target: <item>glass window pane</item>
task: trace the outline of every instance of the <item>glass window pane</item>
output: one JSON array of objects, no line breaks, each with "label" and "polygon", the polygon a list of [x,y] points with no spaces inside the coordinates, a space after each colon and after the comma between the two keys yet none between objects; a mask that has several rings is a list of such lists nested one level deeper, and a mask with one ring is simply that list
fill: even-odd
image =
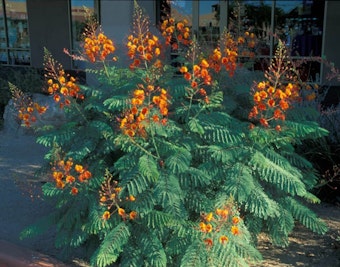
[{"label": "glass window pane", "polygon": [[2,0],[0,3],[0,63],[2,64],[6,64],[8,63],[7,54],[7,50],[3,49],[7,47],[7,39],[5,26],[4,15],[4,11],[2,3]]},{"label": "glass window pane", "polygon": [[271,46],[272,27],[271,22],[272,5],[272,1],[249,1],[231,0],[229,6],[229,10],[228,14],[229,18],[229,25],[228,27],[230,31],[235,33],[238,36],[242,36],[244,32],[249,31],[255,34],[257,38],[256,54],[262,56],[260,55],[270,56],[271,52],[270,46]]},{"label": "glass window pane", "polygon": [[30,43],[29,39],[28,18],[26,0],[4,0],[5,8],[1,5],[0,14],[0,48],[4,48],[0,52],[0,59],[1,63],[7,64],[20,65],[30,65]]},{"label": "glass window pane", "polygon": [[175,19],[175,21],[183,21],[185,18],[188,22],[188,26],[192,27],[192,15],[193,1],[189,1],[172,0],[170,3],[171,17]]},{"label": "glass window pane", "polygon": [[293,56],[320,56],[321,54],[324,7],[324,1],[306,0],[301,0],[297,1],[277,1],[276,4],[276,16],[275,16],[276,32],[292,50],[291,52]]},{"label": "glass window pane", "polygon": [[20,0],[16,0],[8,1],[10,0],[5,0],[6,10],[6,18],[8,34],[8,46],[15,48],[29,48],[30,46],[29,40],[28,23],[27,10],[26,5],[26,1]]},{"label": "glass window pane", "polygon": [[[276,1],[276,14],[275,18],[276,32],[281,39],[285,41],[286,45],[290,48],[292,56],[300,57],[321,56],[322,46],[324,7],[325,1],[319,0],[301,0],[297,1]],[[320,82],[320,64],[317,62],[313,62],[309,61],[301,66],[301,77],[304,81],[315,82]]]},{"label": "glass window pane", "polygon": [[216,46],[219,38],[220,32],[220,9],[219,0],[211,1],[199,1],[199,30],[198,39],[202,44],[210,46]]},{"label": "glass window pane", "polygon": [[8,64],[7,50],[0,49],[0,63],[3,64]]},{"label": "glass window pane", "polygon": [[86,25],[86,17],[87,17],[85,8],[89,10],[93,14],[95,10],[95,0],[82,1],[80,0],[71,0],[71,10],[72,32],[72,50],[76,50],[80,49],[80,44],[82,39],[82,35],[84,28]]}]

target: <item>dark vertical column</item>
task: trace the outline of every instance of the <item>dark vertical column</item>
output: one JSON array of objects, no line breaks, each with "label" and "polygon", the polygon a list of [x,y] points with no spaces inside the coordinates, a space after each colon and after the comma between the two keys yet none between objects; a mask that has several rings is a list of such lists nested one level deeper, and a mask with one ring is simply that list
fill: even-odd
[{"label": "dark vertical column", "polygon": [[68,0],[27,0],[27,6],[30,38],[31,56],[31,65],[38,68],[42,67],[43,61],[43,51],[45,47],[51,52],[56,60],[62,64],[65,69],[71,69],[71,61],[69,57],[62,52],[64,48],[70,49],[71,38],[70,33],[70,25],[69,2]]}]

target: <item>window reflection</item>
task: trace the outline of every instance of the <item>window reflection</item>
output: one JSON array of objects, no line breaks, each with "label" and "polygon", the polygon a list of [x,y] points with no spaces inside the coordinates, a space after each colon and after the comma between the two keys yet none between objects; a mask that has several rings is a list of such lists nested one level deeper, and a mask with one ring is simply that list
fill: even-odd
[{"label": "window reflection", "polygon": [[228,18],[229,16],[229,29],[231,32],[235,32],[237,36],[242,36],[244,32],[249,31],[255,34],[257,38],[256,54],[260,56],[270,56],[271,52],[272,29],[271,20],[272,1],[248,1],[232,0],[230,2]]},{"label": "window reflection", "polygon": [[324,9],[324,4],[322,1],[304,0],[299,1],[279,1],[276,3],[277,9],[282,11],[275,16],[277,32],[289,48],[290,46],[292,50],[291,52],[293,56],[321,56],[322,34],[323,15]]},{"label": "window reflection", "polygon": [[[287,47],[291,50],[290,52],[293,57],[300,57],[321,56],[322,47],[322,43],[324,8],[324,1],[312,0],[302,0],[298,1],[276,1],[276,9],[280,11],[276,13],[275,20],[276,28],[276,32],[281,39],[286,43]],[[301,66],[302,76],[301,78],[306,81],[320,82],[320,63],[309,61]]]},{"label": "window reflection", "polygon": [[7,47],[7,40],[4,21],[4,12],[2,3],[0,0],[0,63],[2,64],[6,64],[7,62],[7,54],[6,50],[3,49]]},{"label": "window reflection", "polygon": [[199,28],[198,39],[202,44],[210,46],[216,46],[219,38],[220,32],[220,8],[219,1],[199,1]]},{"label": "window reflection", "polygon": [[30,47],[28,25],[27,9],[25,0],[5,0],[1,1],[0,20],[0,47],[2,48],[0,51],[0,61],[5,64],[26,65],[30,65]]},{"label": "window reflection", "polygon": [[175,19],[175,21],[183,21],[185,18],[188,22],[188,24],[191,28],[192,24],[192,17],[193,1],[187,1],[175,0],[171,0],[170,3],[171,17]]},{"label": "window reflection", "polygon": [[[74,51],[81,50],[82,35],[84,31],[86,24],[86,20],[88,15],[89,14],[93,14],[98,17],[98,14],[95,14],[97,10],[96,11],[95,4],[95,0],[89,0],[85,1],[77,0],[70,0],[71,18],[71,23],[72,27],[71,30],[72,50]],[[73,68],[77,69],[81,69],[85,67],[81,61],[73,61]],[[87,13],[88,10],[88,14]]]}]

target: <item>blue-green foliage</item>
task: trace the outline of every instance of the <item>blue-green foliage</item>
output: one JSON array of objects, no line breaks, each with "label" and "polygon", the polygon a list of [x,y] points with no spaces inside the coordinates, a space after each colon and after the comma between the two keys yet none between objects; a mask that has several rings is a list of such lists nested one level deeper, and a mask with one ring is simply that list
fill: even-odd
[{"label": "blue-green foliage", "polygon": [[[51,148],[46,157],[52,163],[61,152],[90,169],[93,177],[79,189],[78,195],[74,196],[65,190],[58,189],[50,182],[43,186],[44,196],[56,202],[56,210],[37,225],[31,226],[22,233],[23,238],[37,234],[51,224],[57,228],[56,246],[65,248],[82,246],[87,248],[89,259],[92,266],[107,266],[119,260],[121,266],[203,266],[248,266],[251,262],[260,260],[261,256],[255,247],[256,237],[260,232],[267,232],[274,243],[283,246],[288,245],[288,237],[297,221],[316,233],[323,234],[327,230],[325,224],[310,210],[305,206],[306,202],[319,202],[310,191],[318,179],[311,163],[295,151],[295,146],[306,140],[322,138],[328,133],[315,123],[300,116],[298,120],[286,120],[281,132],[259,127],[249,131],[249,123],[240,110],[240,104],[246,103],[250,105],[248,96],[242,92],[238,93],[224,85],[226,80],[220,79],[221,85],[216,82],[209,104],[191,103],[190,110],[186,102],[186,81],[181,78],[158,79],[159,86],[167,89],[172,98],[171,111],[166,124],[152,123],[146,128],[147,137],[129,137],[120,130],[118,118],[130,106],[129,98],[144,74],[106,65],[106,72],[95,72],[102,84],[96,87],[82,86],[86,96],[84,102],[74,103],[67,110],[68,121],[60,128],[44,132],[37,142]],[[244,221],[239,224],[241,235],[226,234],[230,240],[225,244],[221,244],[215,235],[213,245],[210,249],[204,242],[205,235],[198,229],[202,214],[224,207],[232,199]],[[118,196],[123,200],[132,195],[137,199],[126,204],[125,208],[138,213],[136,220],[124,220],[114,211],[108,220],[101,219],[106,207],[99,203],[102,184],[109,178],[116,181],[121,189]],[[231,103],[227,107],[222,104]]]}]

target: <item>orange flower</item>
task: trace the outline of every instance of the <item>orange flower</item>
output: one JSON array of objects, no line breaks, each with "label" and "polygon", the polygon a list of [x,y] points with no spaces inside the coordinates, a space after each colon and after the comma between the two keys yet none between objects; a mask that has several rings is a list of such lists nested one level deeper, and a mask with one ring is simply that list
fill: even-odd
[{"label": "orange flower", "polygon": [[265,118],[261,118],[260,121],[261,125],[265,127],[268,127],[269,126],[268,122]]},{"label": "orange flower", "polygon": [[76,164],[75,167],[75,171],[79,173],[83,173],[84,171],[84,169],[82,165]]},{"label": "orange flower", "polygon": [[137,212],[136,211],[132,211],[129,213],[129,217],[131,221],[132,220],[136,219],[137,215]]},{"label": "orange flower", "polygon": [[269,105],[267,106],[274,107],[275,105],[275,100],[271,99],[269,99],[267,103]]},{"label": "orange flower", "polygon": [[125,216],[125,210],[122,208],[118,208],[118,213],[121,217]]},{"label": "orange flower", "polygon": [[240,221],[239,217],[235,216],[232,218],[232,223],[234,224],[238,224]]},{"label": "orange flower", "polygon": [[282,110],[286,110],[290,107],[289,106],[288,102],[287,102],[283,100],[282,99],[279,103],[280,106]]},{"label": "orange flower", "polygon": [[239,228],[237,226],[233,225],[231,228],[231,232],[233,235],[237,235],[241,232],[239,232]]},{"label": "orange flower", "polygon": [[227,217],[229,213],[230,212],[226,209],[216,209],[216,214],[224,219],[227,218]]},{"label": "orange flower", "polygon": [[78,189],[76,187],[72,187],[71,192],[72,195],[77,195],[78,193]]},{"label": "orange flower", "polygon": [[184,75],[184,78],[189,81],[190,79],[191,81],[191,74],[188,72],[187,71]]},{"label": "orange flower", "polygon": [[204,232],[208,233],[212,232],[213,228],[214,227],[210,224],[207,224],[206,227],[206,231]]},{"label": "orange flower", "polygon": [[306,96],[306,98],[308,101],[312,101],[316,98],[316,94],[314,92]]},{"label": "orange flower", "polygon": [[257,88],[260,90],[264,90],[266,86],[266,83],[264,82],[260,82],[259,84],[258,82]]},{"label": "orange flower", "polygon": [[75,182],[75,177],[71,175],[69,175],[66,177],[66,181],[67,183],[71,183]]},{"label": "orange flower", "polygon": [[211,211],[210,213],[206,215],[205,219],[208,223],[209,222],[213,220],[213,214]]},{"label": "orange flower", "polygon": [[211,247],[213,244],[213,240],[209,238],[208,238],[204,240],[204,242],[207,246]]},{"label": "orange flower", "polygon": [[224,235],[220,236],[219,240],[221,244],[226,244],[228,241],[228,237]]},{"label": "orange flower", "polygon": [[102,216],[103,221],[104,220],[108,220],[109,219],[111,215],[109,211],[105,211]]}]

